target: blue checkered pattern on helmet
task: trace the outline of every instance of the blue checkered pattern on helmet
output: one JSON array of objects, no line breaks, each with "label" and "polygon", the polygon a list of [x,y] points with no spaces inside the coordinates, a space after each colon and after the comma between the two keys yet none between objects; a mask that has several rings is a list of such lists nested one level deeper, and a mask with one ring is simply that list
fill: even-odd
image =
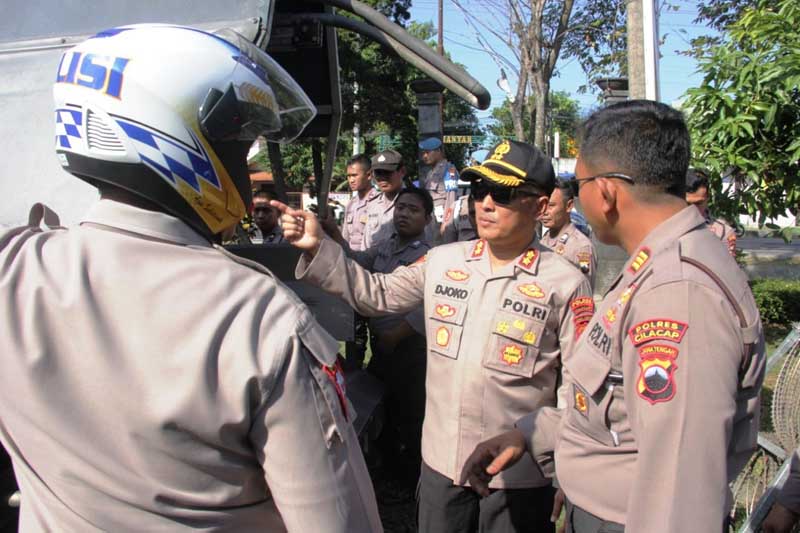
[{"label": "blue checkered pattern on helmet", "polygon": [[82,125],[82,111],[79,109],[73,109],[61,108],[55,110],[56,116],[56,148],[71,148],[70,137],[77,139],[81,138],[79,127]]},{"label": "blue checkered pattern on helmet", "polygon": [[175,187],[179,178],[197,192],[201,192],[199,180],[203,180],[221,191],[221,185],[207,154],[193,132],[189,131],[194,141],[194,146],[188,145],[179,140],[148,128],[144,125],[131,122],[115,117],[116,121],[132,141],[143,163],[162,176]]}]

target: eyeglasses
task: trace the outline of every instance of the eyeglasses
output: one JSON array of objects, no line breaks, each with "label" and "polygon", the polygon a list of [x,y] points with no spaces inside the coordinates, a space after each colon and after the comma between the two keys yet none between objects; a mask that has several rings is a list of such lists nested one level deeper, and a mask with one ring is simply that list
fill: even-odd
[{"label": "eyeglasses", "polygon": [[493,201],[498,204],[503,205],[510,205],[516,197],[535,196],[535,195],[522,191],[516,188],[501,186],[495,186],[491,185],[484,180],[475,180],[471,186],[471,195],[474,200],[482,202],[487,195],[491,195]]},{"label": "eyeglasses", "polygon": [[576,179],[578,186],[579,191],[582,185],[582,184],[602,178],[611,178],[620,179],[629,183],[635,186],[635,180],[631,177],[627,175],[620,173],[605,173],[601,174],[582,179]]}]

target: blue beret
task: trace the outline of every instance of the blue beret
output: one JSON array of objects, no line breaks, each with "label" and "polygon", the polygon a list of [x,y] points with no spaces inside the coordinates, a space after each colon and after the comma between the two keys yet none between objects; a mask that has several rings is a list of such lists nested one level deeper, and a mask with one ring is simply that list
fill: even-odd
[{"label": "blue beret", "polygon": [[419,148],[422,150],[434,150],[438,149],[442,146],[442,142],[439,138],[431,137],[419,142]]}]

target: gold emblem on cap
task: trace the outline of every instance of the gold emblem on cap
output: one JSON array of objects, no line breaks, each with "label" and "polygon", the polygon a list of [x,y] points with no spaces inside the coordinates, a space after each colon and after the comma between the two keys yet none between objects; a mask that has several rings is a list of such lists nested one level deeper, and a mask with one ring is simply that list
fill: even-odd
[{"label": "gold emblem on cap", "polygon": [[511,148],[509,140],[505,140],[499,144],[495,149],[493,154],[488,158],[494,160],[502,160],[505,155],[510,152]]}]

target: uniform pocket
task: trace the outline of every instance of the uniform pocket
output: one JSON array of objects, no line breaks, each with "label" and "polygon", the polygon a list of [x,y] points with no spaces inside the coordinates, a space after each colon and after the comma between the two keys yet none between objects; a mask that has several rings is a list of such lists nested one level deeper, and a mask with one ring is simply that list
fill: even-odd
[{"label": "uniform pocket", "polygon": [[427,343],[429,351],[453,359],[457,359],[463,332],[463,323],[466,312],[466,304],[447,300],[434,301],[428,316]]},{"label": "uniform pocket", "polygon": [[494,316],[492,331],[484,356],[483,363],[484,367],[517,376],[530,378],[534,375],[535,363],[539,353],[539,345],[544,328],[544,323],[524,318],[516,314],[502,311],[498,311]]},{"label": "uniform pocket", "polygon": [[315,405],[321,429],[329,449],[336,437],[345,443],[346,428],[356,416],[353,408],[346,395],[345,377],[337,360],[338,343],[325,333],[321,326],[313,322],[298,333],[306,356],[310,371],[315,383],[313,388]]},{"label": "uniform pocket", "polygon": [[619,446],[619,439],[611,429],[609,419],[610,406],[613,400],[613,386],[609,388],[603,387],[592,396],[579,383],[570,383],[570,397],[568,403],[569,409],[574,410],[573,419],[584,434],[606,446],[612,447]]}]

